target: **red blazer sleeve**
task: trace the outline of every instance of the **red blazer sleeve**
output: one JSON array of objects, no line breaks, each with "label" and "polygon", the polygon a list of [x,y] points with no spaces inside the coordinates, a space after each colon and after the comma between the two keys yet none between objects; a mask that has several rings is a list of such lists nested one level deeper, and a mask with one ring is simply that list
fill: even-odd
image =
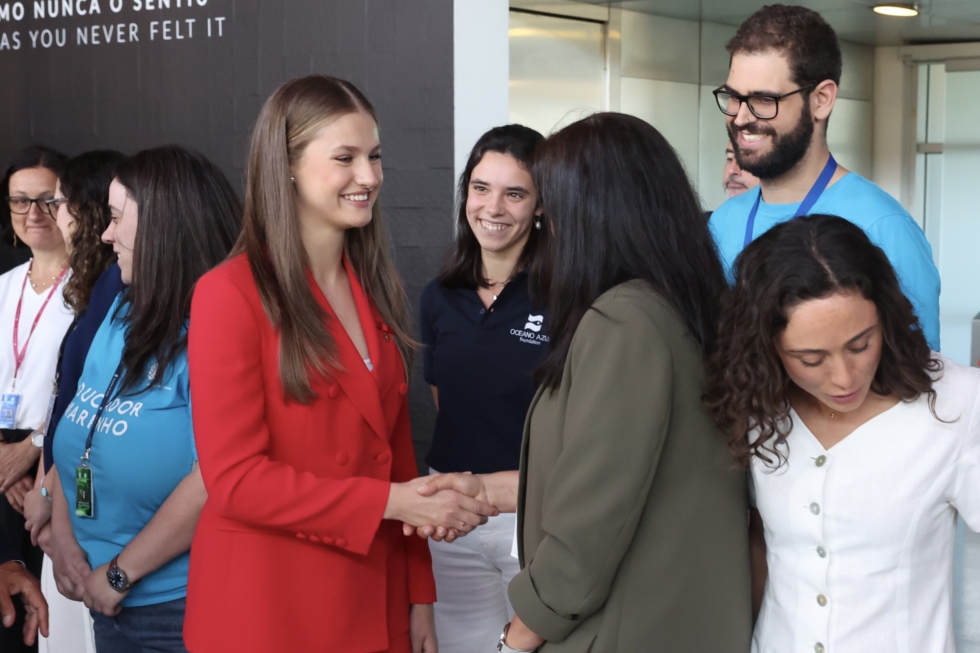
[{"label": "red blazer sleeve", "polygon": [[251,302],[234,276],[239,267],[228,263],[205,275],[199,282],[192,301],[188,347],[194,427],[201,469],[210,502],[219,516],[253,526],[296,532],[330,532],[345,535],[345,550],[366,556],[379,528],[388,499],[390,482],[363,477],[326,478],[298,470],[292,465],[271,459],[268,453],[272,435],[264,417],[266,400],[261,357],[263,328],[272,329],[257,299]]},{"label": "red blazer sleeve", "polygon": [[[405,546],[409,596],[409,603],[414,604],[432,603],[436,601],[436,590],[428,541],[414,535],[406,538]],[[411,436],[410,417],[407,400],[405,400],[394,428],[391,442],[392,452],[392,482],[406,482],[418,477],[414,448]]]}]

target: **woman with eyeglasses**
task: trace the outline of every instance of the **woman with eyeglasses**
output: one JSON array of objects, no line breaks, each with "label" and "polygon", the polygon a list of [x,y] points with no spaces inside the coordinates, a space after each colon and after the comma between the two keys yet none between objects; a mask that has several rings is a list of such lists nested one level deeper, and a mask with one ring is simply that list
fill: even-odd
[{"label": "woman with eyeglasses", "polygon": [[[73,318],[70,308],[65,304],[63,293],[69,274],[64,240],[45,201],[53,197],[58,178],[65,161],[63,155],[43,147],[30,147],[17,154],[6,172],[3,183],[9,214],[1,229],[4,241],[11,245],[25,245],[31,251],[31,259],[0,276],[0,439],[0,508],[0,539],[19,543],[20,556],[35,575],[40,575],[41,551],[32,545],[24,529],[23,504],[26,493],[33,487],[35,467],[40,457],[39,430],[45,421],[50,399],[60,343]],[[0,634],[3,651],[19,651],[17,637],[8,645],[2,639],[8,632],[5,628]]]}]

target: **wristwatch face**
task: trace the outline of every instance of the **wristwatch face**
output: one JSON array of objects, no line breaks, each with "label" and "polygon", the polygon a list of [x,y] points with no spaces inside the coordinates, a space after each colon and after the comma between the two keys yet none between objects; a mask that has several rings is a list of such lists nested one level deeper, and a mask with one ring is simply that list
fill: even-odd
[{"label": "wristwatch face", "polygon": [[118,591],[124,591],[127,587],[128,583],[128,579],[125,573],[117,567],[112,567],[107,572],[107,578],[109,583],[112,588]]},{"label": "wristwatch face", "polygon": [[41,433],[36,433],[31,436],[32,443],[35,447],[39,448],[43,448],[44,439],[44,435]]}]

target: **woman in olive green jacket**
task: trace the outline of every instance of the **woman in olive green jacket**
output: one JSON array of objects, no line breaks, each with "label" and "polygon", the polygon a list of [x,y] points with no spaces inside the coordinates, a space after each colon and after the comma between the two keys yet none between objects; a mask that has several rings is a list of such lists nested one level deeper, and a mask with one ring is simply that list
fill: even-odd
[{"label": "woman in olive green jacket", "polygon": [[516,615],[500,649],[582,652],[745,653],[749,648],[751,625],[745,476],[733,467],[725,443],[702,406],[704,350],[713,340],[724,276],[695,195],[674,151],[654,128],[637,118],[608,113],[594,115],[565,128],[540,145],[533,171],[547,213],[553,218],[556,238],[555,262],[549,304],[552,315],[552,349],[539,374],[540,386],[525,425],[518,500],[518,537],[522,570],[508,588]]},{"label": "woman in olive green jacket", "polygon": [[[420,492],[451,488],[477,497],[503,511],[517,510],[521,570],[508,590],[517,617],[504,629],[497,651],[559,653],[747,653],[750,644],[751,618],[745,472],[734,468],[726,444],[702,406],[704,352],[713,342],[725,278],[692,188],[674,151],[653,127],[631,116],[604,112],[572,124],[538,146],[532,173],[555,232],[554,268],[550,294],[552,348],[536,378],[540,385],[525,425],[518,485],[513,473],[434,476]],[[426,526],[419,535],[453,539],[458,533]]]}]

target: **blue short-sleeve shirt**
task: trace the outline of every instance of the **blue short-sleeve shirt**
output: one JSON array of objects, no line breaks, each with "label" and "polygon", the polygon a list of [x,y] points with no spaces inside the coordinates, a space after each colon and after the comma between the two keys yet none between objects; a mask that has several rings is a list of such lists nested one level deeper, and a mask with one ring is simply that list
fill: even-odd
[{"label": "blue short-sleeve shirt", "polygon": [[508,283],[490,308],[485,308],[474,288],[445,288],[435,279],[423,291],[420,311],[425,381],[438,389],[439,407],[432,444],[426,460],[430,467],[441,472],[489,473],[518,469],[524,421],[535,391],[532,374],[548,347],[548,316],[543,307],[533,305],[530,299],[527,274],[521,271]]},{"label": "blue short-sleeve shirt", "polygon": [[[126,327],[121,315],[116,315],[122,297],[120,293],[94,337],[74,396],[58,425],[54,446],[54,457],[69,506],[75,535],[92,568],[108,563],[142,530],[185,476],[190,473],[197,457],[192,427],[187,356],[183,352],[168,369],[162,385],[149,388],[149,378],[136,390],[110,398],[96,429],[90,456],[93,480],[94,518],[74,516],[76,485],[75,473],[84,450],[91,423],[122,357]],[[186,597],[189,553],[183,553],[143,578],[121,602],[124,607],[151,605]],[[148,374],[157,372],[154,364]]]},{"label": "blue short-sleeve shirt", "polygon": [[[940,277],[932,257],[932,249],[923,232],[903,206],[876,185],[851,171],[826,189],[809,213],[834,215],[844,218],[862,228],[873,242],[885,252],[896,272],[904,292],[912,303],[928,343],[934,351],[940,351],[939,305]],[[744,246],[747,221],[753,204],[761,192],[761,187],[728,200],[712,214],[709,222],[726,272],[732,281],[732,264]],[[753,240],[774,226],[792,218],[801,203],[769,204],[761,201],[754,225]]]}]

